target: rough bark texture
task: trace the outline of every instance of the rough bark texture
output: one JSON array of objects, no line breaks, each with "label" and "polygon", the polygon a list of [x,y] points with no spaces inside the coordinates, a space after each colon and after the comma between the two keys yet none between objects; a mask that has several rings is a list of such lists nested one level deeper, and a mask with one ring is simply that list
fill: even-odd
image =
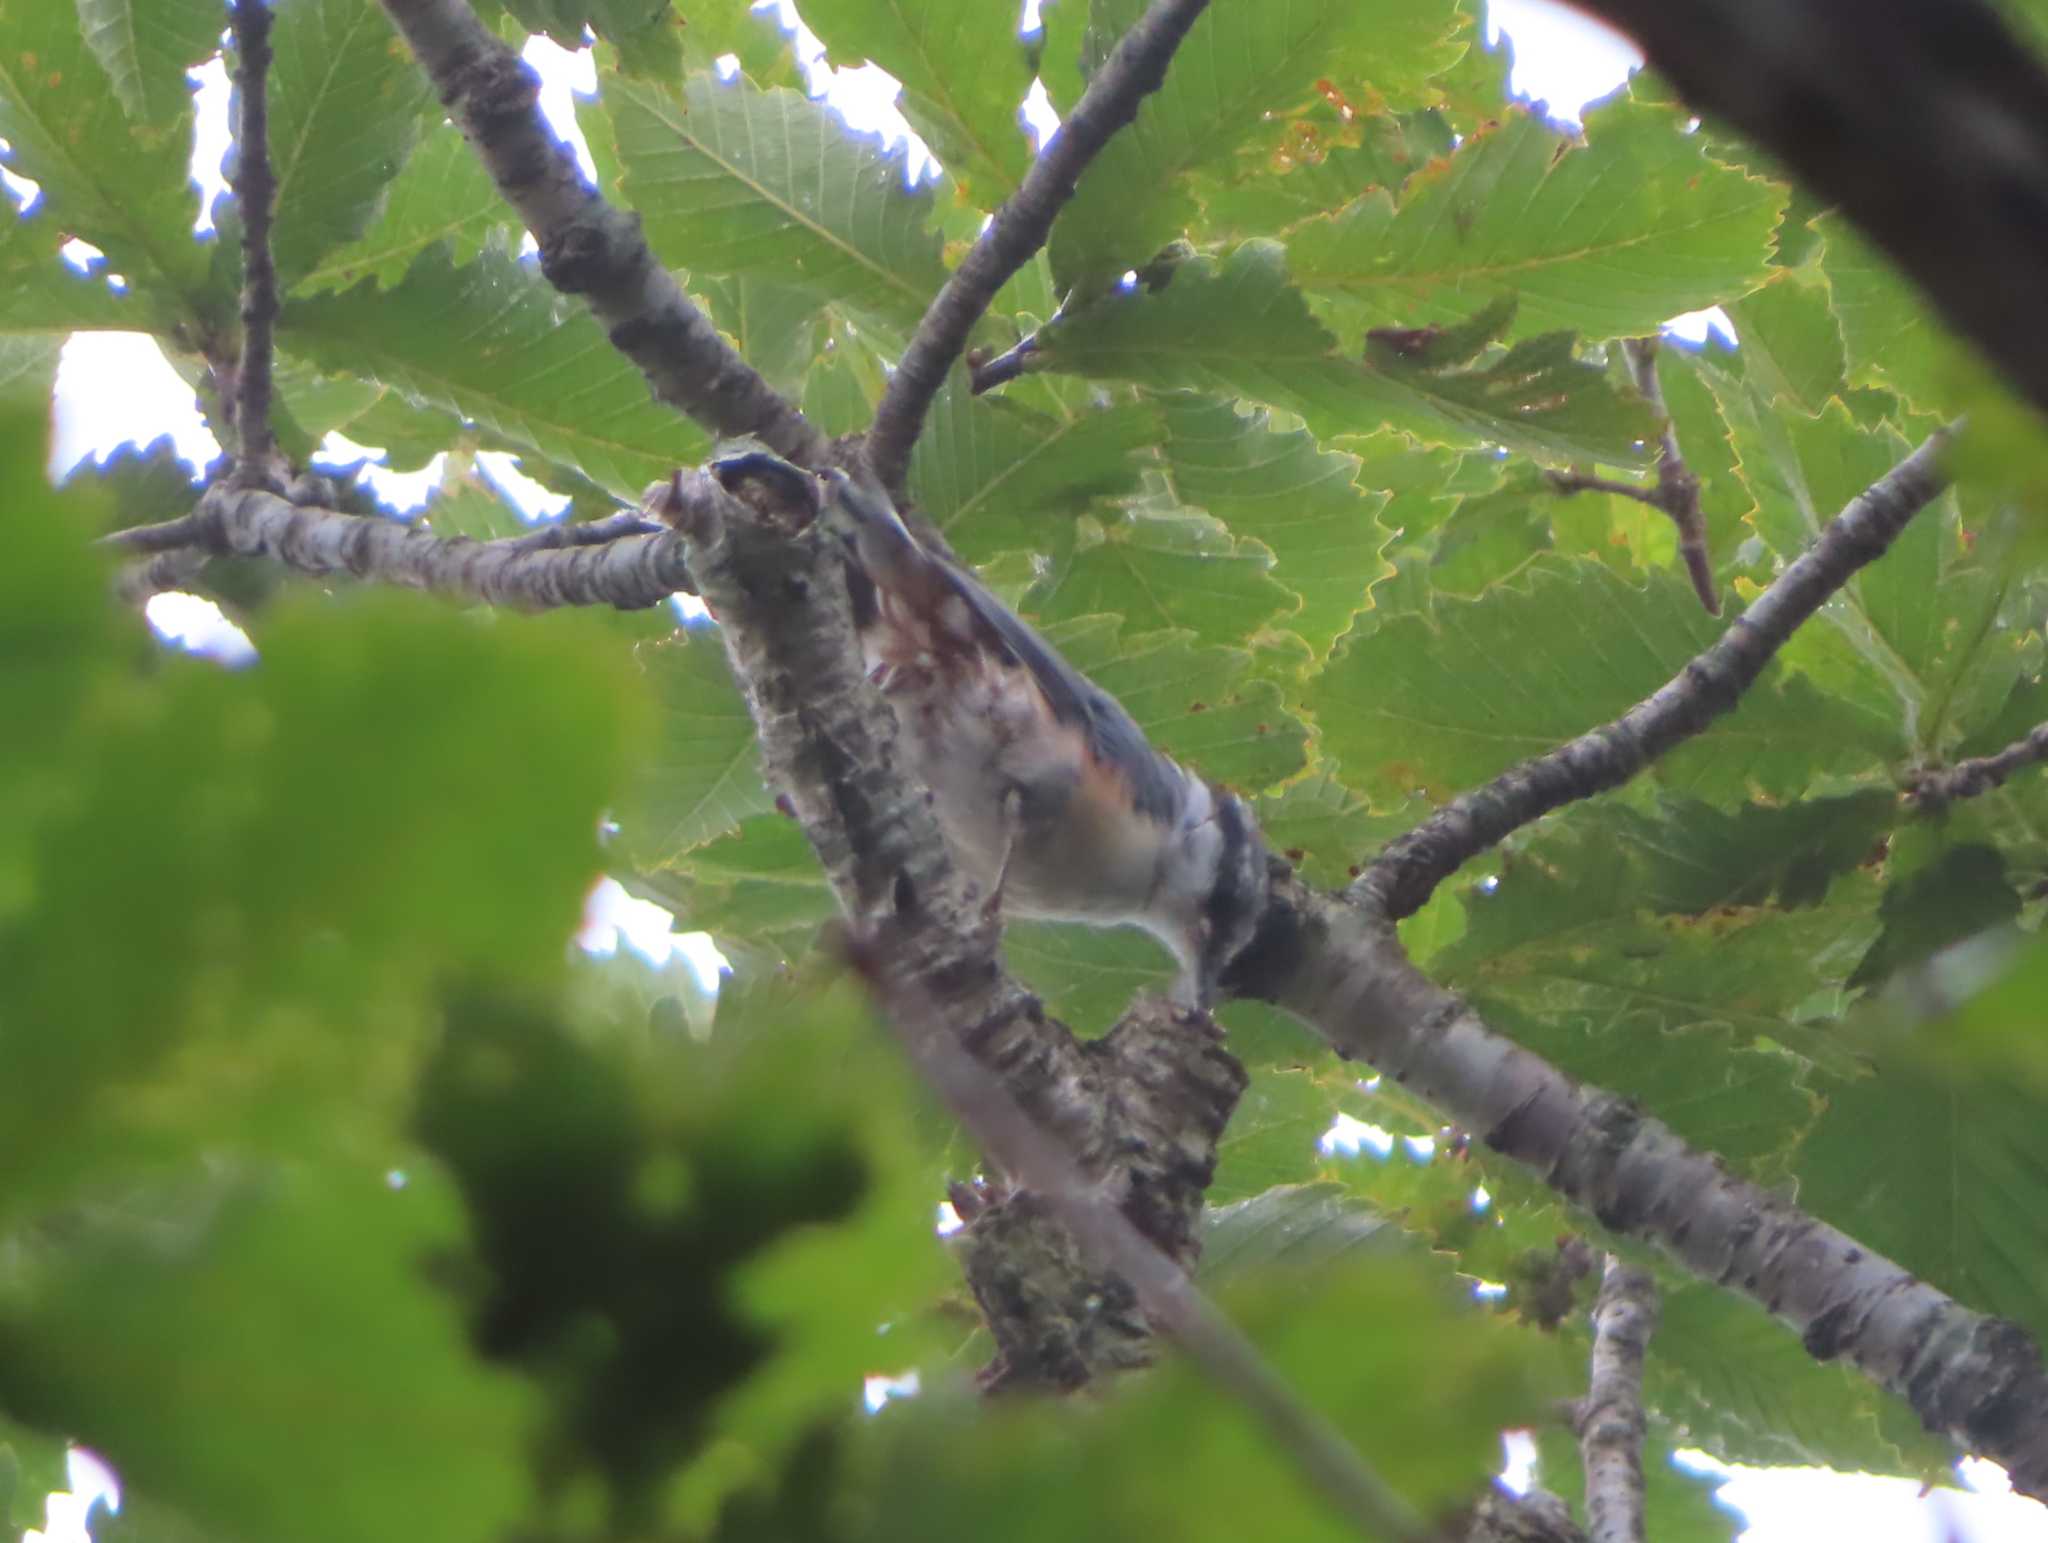
[{"label": "rough bark texture", "polygon": [[462,0],[384,0],[384,5],[501,191],[538,241],[543,273],[563,293],[583,296],[617,348],[644,371],[655,396],[723,436],[752,436],[802,466],[822,465],[829,441],[730,347],[650,251],[637,218],[614,209],[582,180],[571,151],[555,137],[537,108],[539,80],[514,52],[489,32]]},{"label": "rough bark texture", "polygon": [[238,58],[236,85],[239,110],[235,187],[242,223],[243,274],[240,301],[243,338],[235,391],[234,418],[237,446],[236,480],[245,487],[268,485],[274,445],[270,416],[272,385],[272,333],[278,310],[278,286],[269,234],[277,190],[267,140],[267,86],[272,54],[270,45],[271,11],[265,0],[236,0],[230,13]]},{"label": "rough bark texture", "polygon": [[301,573],[318,576],[342,574],[436,592],[457,599],[532,610],[574,605],[605,605],[627,610],[650,607],[695,586],[684,561],[684,542],[672,532],[585,542],[576,531],[608,534],[622,526],[606,520],[589,527],[550,527],[521,538],[487,542],[441,537],[394,520],[297,505],[268,491],[219,484],[207,490],[191,515],[164,524],[121,532],[108,540],[117,549],[160,554],[125,570],[116,583],[121,597],[135,603],[191,580],[206,556],[265,557]]},{"label": "rough bark texture", "polygon": [[2048,267],[2048,72],[1984,0],[1572,0],[1632,36],[1696,111],[1724,120],[1778,156],[1803,184],[1842,210],[1918,284],[1940,314],[1987,355],[2034,404],[2048,409],[2048,293],[2038,278]]},{"label": "rough bark texture", "polygon": [[1586,1535],[1574,1522],[1564,1500],[1543,1490],[1533,1490],[1520,1497],[1495,1487],[1484,1496],[1461,1527],[1450,1534],[1466,1543],[1585,1543]]},{"label": "rough bark texture", "polygon": [[1576,1426],[1580,1444],[1592,1543],[1645,1543],[1643,1446],[1647,1426],[1642,1391],[1645,1358],[1658,1316],[1656,1289],[1652,1276],[1609,1254],[1592,1317],[1594,1335],[1587,1395],[1577,1410]]},{"label": "rough bark texture", "polygon": [[[885,1001],[916,1002],[916,1016],[941,1023],[1037,1127],[1053,1136],[1141,1235],[1180,1266],[1193,1263],[1202,1195],[1214,1170],[1217,1142],[1246,1078],[1212,1026],[1157,1003],[1140,1003],[1106,1040],[1083,1045],[1005,972],[998,956],[999,925],[957,875],[921,785],[896,769],[893,716],[865,680],[838,556],[815,533],[744,506],[701,473],[677,479],[676,518],[690,534],[691,563],[759,729],[765,777],[786,795],[820,859]],[[1146,1327],[1130,1287],[1087,1262],[1041,1201],[1001,1181],[965,1228],[970,1279],[1002,1354],[986,1375],[994,1384],[1069,1387],[1143,1359]]]},{"label": "rough bark texture", "polygon": [[1697,1276],[1749,1296],[1801,1335],[1806,1351],[1821,1361],[1841,1357],[1909,1403],[1931,1429],[2004,1465],[2019,1492],[2048,1499],[2048,1376],[2033,1340],[2014,1323],[1976,1313],[1783,1198],[1727,1172],[1714,1156],[1690,1148],[1668,1128],[1618,1096],[1581,1084],[1489,1028],[1456,996],[1427,979],[1404,954],[1391,921],[1361,905],[1312,892],[1276,859],[1264,928],[1224,984],[1236,993],[1272,1002],[1312,1025],[1339,1053],[1367,1060],[1494,1149],[1518,1162],[1618,1234],[1654,1241]]}]

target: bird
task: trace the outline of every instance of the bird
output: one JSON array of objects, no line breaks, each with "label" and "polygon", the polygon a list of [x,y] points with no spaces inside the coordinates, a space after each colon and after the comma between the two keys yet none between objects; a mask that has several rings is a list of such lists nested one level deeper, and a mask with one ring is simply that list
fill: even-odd
[{"label": "bird", "polygon": [[767,452],[753,451],[713,461],[708,468],[728,490],[749,478],[774,482],[790,501],[807,501],[820,527],[843,551],[853,619],[868,678],[892,711],[907,768],[924,783],[952,858],[990,907],[1005,916],[1143,928],[1165,945],[1180,967],[1172,998],[1185,1009],[1206,1010],[1217,1001],[1223,970],[1250,938],[1267,874],[1264,850],[1243,801],[1155,749],[1121,703],[1086,677],[953,557],[916,537],[884,491],[835,467],[815,475]]}]

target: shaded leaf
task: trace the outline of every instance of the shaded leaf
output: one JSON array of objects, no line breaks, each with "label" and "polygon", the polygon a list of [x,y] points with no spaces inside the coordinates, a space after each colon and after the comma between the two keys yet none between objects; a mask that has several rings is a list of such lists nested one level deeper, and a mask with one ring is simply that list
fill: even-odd
[{"label": "shaded leaf", "polygon": [[850,131],[824,104],[787,90],[761,90],[743,80],[726,85],[697,73],[676,92],[645,82],[613,78],[604,87],[624,172],[623,191],[646,220],[648,238],[665,260],[711,275],[762,272],[903,330],[913,325],[945,280],[937,233],[927,228],[931,196],[904,188],[901,160]]},{"label": "shaded leaf", "polygon": [[1374,348],[1362,360],[1345,353],[1288,281],[1279,247],[1252,241],[1219,264],[1202,257],[1183,263],[1163,290],[1114,294],[1063,318],[1039,336],[1038,355],[1047,368],[1260,401],[1299,413],[1319,437],[1399,426],[1436,440],[1494,441],[1534,452],[1628,464],[1644,458],[1639,445],[1651,427],[1641,405],[1617,393],[1602,368],[1574,358],[1570,339],[1561,333],[1531,340],[1480,366],[1461,368],[1409,356],[1397,348]]},{"label": "shaded leaf", "polygon": [[1596,338],[1653,333],[1666,318],[1744,293],[1766,277],[1770,238],[1784,203],[1784,189],[1708,159],[1679,112],[1623,99],[1587,114],[1584,142],[1573,144],[1532,113],[1515,109],[1415,176],[1403,191],[1398,209],[1386,191],[1370,194],[1335,216],[1303,226],[1288,237],[1288,268],[1301,288],[1342,297],[1347,341],[1371,325],[1413,326],[1454,319],[1503,292],[1516,294],[1524,329],[1572,328]]},{"label": "shaded leaf", "polygon": [[191,89],[184,72],[219,51],[224,23],[223,7],[216,0],[77,0],[78,18],[86,43],[110,80],[115,95],[131,118],[160,125],[179,118],[189,110]]},{"label": "shaded leaf", "polygon": [[344,292],[301,297],[288,303],[280,319],[280,345],[320,368],[373,379],[420,400],[475,420],[513,445],[574,466],[617,496],[629,499],[680,463],[699,459],[709,444],[704,432],[650,397],[641,374],[614,350],[601,329],[580,307],[570,310],[532,268],[489,246],[477,262],[457,269],[439,247],[424,253],[401,282],[384,290],[367,280]]},{"label": "shaded leaf", "polygon": [[[1406,5],[1397,0],[1305,0],[1278,10],[1210,8],[1197,20],[1175,53],[1162,88],[1142,99],[1135,121],[1111,140],[1082,176],[1072,200],[1055,223],[1049,251],[1060,289],[1095,293],[1126,269],[1149,259],[1179,234],[1195,208],[1185,173],[1228,156],[1269,117],[1286,117],[1317,98],[1317,82],[1329,78],[1362,97],[1370,88],[1386,99],[1414,101],[1428,75],[1454,62],[1463,50],[1456,10],[1445,0]],[[1088,49],[1098,61],[1143,8],[1126,0],[1098,1],[1092,13]]]},{"label": "shaded leaf", "polygon": [[384,191],[374,219],[358,238],[324,252],[297,280],[300,290],[347,287],[368,276],[384,286],[397,283],[428,248],[445,241],[457,266],[474,261],[493,232],[513,230],[517,220],[479,163],[475,152],[452,123],[441,122],[429,128]]},{"label": "shaded leaf", "polygon": [[833,63],[852,67],[871,60],[902,83],[897,106],[957,184],[981,207],[992,209],[1013,192],[1031,164],[1031,152],[1018,113],[1032,78],[1031,62],[1019,33],[1019,11],[1006,0],[813,0],[803,14],[806,23],[824,40]]},{"label": "shaded leaf", "polygon": [[274,58],[270,81],[269,139],[276,191],[272,245],[281,286],[288,288],[330,250],[364,235],[386,190],[419,139],[433,90],[382,9],[352,0],[282,0],[272,38]]}]

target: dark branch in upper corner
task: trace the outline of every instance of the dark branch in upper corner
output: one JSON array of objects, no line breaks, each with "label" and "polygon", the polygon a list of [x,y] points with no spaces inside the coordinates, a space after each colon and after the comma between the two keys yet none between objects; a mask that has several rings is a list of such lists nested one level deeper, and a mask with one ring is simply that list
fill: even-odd
[{"label": "dark branch in upper corner", "polygon": [[889,382],[866,442],[867,466],[886,488],[900,492],[912,451],[930,406],[975,326],[1002,285],[1044,244],[1056,215],[1073,194],[1082,174],[1114,133],[1134,119],[1143,98],[1161,86],[1172,55],[1205,8],[1209,0],[1155,0],[1119,41],[1011,198],[1001,208],[927,310]]},{"label": "dark branch in upper corner", "polygon": [[1658,1317],[1656,1285],[1651,1275],[1609,1254],[1592,1318],[1594,1334],[1587,1395],[1577,1408],[1575,1423],[1580,1442],[1591,1543],[1645,1543],[1643,1447],[1646,1423],[1642,1386],[1646,1351]]},{"label": "dark branch in upper corner", "polygon": [[493,35],[462,0],[382,0],[389,13],[496,183],[539,243],[542,270],[556,289],[585,298],[613,343],[645,373],[655,396],[725,437],[752,436],[801,466],[823,465],[829,440],[734,351],[651,252],[635,218],[614,208],[582,180],[570,150],[555,137],[538,110],[538,78],[511,49]]},{"label": "dark branch in upper corner", "polygon": [[267,94],[272,14],[267,0],[235,0],[230,18],[238,57],[235,189],[242,223],[243,280],[240,301],[242,346],[232,410],[238,450],[234,479],[242,487],[269,487],[275,482],[274,443],[270,420],[274,325],[280,305],[270,235],[277,189],[267,140]]},{"label": "dark branch in upper corner", "polygon": [[1421,908],[1441,881],[1471,858],[1552,809],[1622,785],[1658,757],[1732,709],[1778,649],[1857,571],[1883,554],[1909,521],[1948,486],[1941,461],[1952,430],[1937,433],[1849,504],[1718,639],[1654,694],[1619,717],[1549,752],[1514,766],[1485,786],[1452,800],[1384,849],[1352,887],[1352,894],[1396,920]]},{"label": "dark branch in upper corner", "polygon": [[1545,470],[1544,477],[1554,491],[1565,496],[1588,490],[1626,497],[1661,510],[1677,528],[1679,553],[1696,593],[1708,614],[1718,616],[1721,610],[1707,549],[1704,517],[1700,504],[1700,482],[1685,463],[1659,381],[1656,364],[1659,338],[1623,339],[1621,346],[1638,391],[1661,422],[1656,486],[1647,487],[1570,470]]},{"label": "dark branch in upper corner", "polygon": [[1838,0],[1578,0],[1578,5],[1631,35],[1695,111],[1733,126],[1777,156],[1809,191],[1841,210],[1915,281],[1948,323],[1974,342],[2035,405],[2048,409],[2048,289],[2038,278],[2048,267],[2048,69],[1987,0],[1947,0],[1939,5]]},{"label": "dark branch in upper corner", "polygon": [[1984,795],[2003,785],[2016,772],[2048,760],[2048,723],[2036,726],[2029,734],[1991,755],[1965,760],[1946,768],[1928,768],[1909,776],[1904,791],[1915,805],[1925,811],[1934,812],[1954,800]]},{"label": "dark branch in upper corner", "polygon": [[534,610],[576,605],[605,605],[624,610],[650,608],[679,591],[695,590],[685,564],[682,538],[672,532],[625,534],[652,528],[633,511],[584,526],[546,528],[524,536],[489,542],[439,537],[418,525],[296,504],[263,489],[218,485],[206,491],[191,514],[166,523],[117,532],[102,542],[114,549],[153,555],[121,572],[116,592],[131,603],[190,581],[208,557],[260,556],[314,577],[342,574],[433,591],[456,599]]}]

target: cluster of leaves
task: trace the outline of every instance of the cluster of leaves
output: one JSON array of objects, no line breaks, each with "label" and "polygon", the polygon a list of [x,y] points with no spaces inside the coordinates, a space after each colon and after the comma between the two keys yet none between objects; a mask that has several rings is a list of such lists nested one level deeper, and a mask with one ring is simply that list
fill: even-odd
[{"label": "cluster of leaves", "polygon": [[[1162,1371],[1102,1415],[961,1409],[962,1330],[927,1231],[955,1150],[841,996],[793,988],[832,904],[795,824],[775,814],[720,650],[644,618],[569,629],[252,589],[262,668],[239,676],[143,657],[80,546],[86,531],[174,514],[186,493],[161,452],[108,467],[97,507],[40,493],[36,443],[5,454],[19,541],[0,577],[0,1059],[0,1493],[26,1525],[60,1433],[103,1442],[144,1497],[122,1530],[362,1537],[399,1514],[426,1536],[478,1536],[502,1524],[790,1538],[1205,1535],[1326,1528],[1241,1424]],[[1544,821],[1406,924],[1411,950],[1497,1024],[1571,1073],[1613,1088],[1966,1301],[2048,1332],[2043,1078],[2022,1027],[2038,957],[1944,962],[1937,998],[2016,972],[1958,1016],[1905,1033],[1861,1004],[1962,936],[2032,920],[2048,867],[2048,785],[2024,780],[1930,820],[1893,796],[1902,771],[1996,747],[2043,719],[2040,554],[2013,518],[2031,427],[1970,372],[1881,260],[1645,80],[1569,135],[1515,106],[1458,0],[1307,0],[1284,8],[1215,4],[980,328],[990,351],[1033,337],[1032,371],[983,398],[955,376],[915,451],[910,490],[950,541],[1179,759],[1252,797],[1270,842],[1331,883],[1442,797],[1624,710],[1718,634],[1672,571],[1672,528],[1639,502],[1551,492],[1538,464],[1640,476],[1657,428],[1611,347],[1684,310],[1724,304],[1743,346],[1662,354],[1663,394],[1703,497],[1716,578],[1740,607],[1843,504],[1961,404],[1977,412],[1979,469],[1800,635],[1731,718],[1624,793]],[[1063,0],[1023,39],[1011,5],[814,0],[803,11],[838,63],[881,63],[946,174],[926,184],[804,92],[787,38],[737,1],[504,0],[504,34],[600,39],[601,93],[578,108],[599,176],[746,357],[830,433],[864,429],[907,332],[1031,160],[1016,109],[1035,76],[1064,111],[1140,4]],[[511,528],[470,453],[497,448],[593,513],[709,447],[516,252],[509,213],[369,0],[281,0],[274,73],[281,444],[301,461],[334,429],[408,467],[455,451],[428,521],[455,534]],[[1217,1177],[1212,1272],[1292,1261],[1240,1304],[1278,1360],[1421,1505],[1460,1500],[1578,1322],[1556,1241],[1586,1225],[1391,1088],[1362,1083],[1271,1014],[1239,1006],[1227,1021],[1255,1076]],[[0,223],[0,395],[47,402],[60,340],[78,328],[149,331],[193,380],[233,349],[234,243],[192,240],[187,69],[219,48],[216,0],[0,0],[0,140],[39,193],[26,218]],[[1739,1459],[1930,1473],[1944,1460],[1900,1408],[1724,1293],[1669,1277],[1650,1389],[1654,1442]],[[701,1043],[638,965],[561,961],[577,900],[602,862],[715,937],[739,969]],[[1099,1029],[1164,963],[1140,937],[1016,925],[1009,958],[1070,1022]],[[860,1373],[918,1367],[931,1391],[870,1425],[845,1418]],[[1416,1259],[1418,1238],[1466,1275],[1509,1285],[1488,1335]],[[1375,1162],[1317,1145],[1340,1115],[1437,1145]],[[1656,1536],[1728,1536],[1696,1486],[1653,1489]],[[72,235],[106,254],[87,276],[57,258]]]}]

